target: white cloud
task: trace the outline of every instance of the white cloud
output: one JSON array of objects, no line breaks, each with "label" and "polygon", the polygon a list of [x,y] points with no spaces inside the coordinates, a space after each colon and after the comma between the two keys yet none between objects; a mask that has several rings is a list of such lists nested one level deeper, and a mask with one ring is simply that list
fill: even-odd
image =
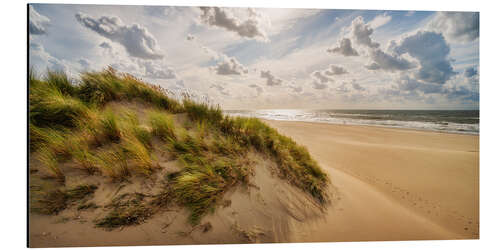
[{"label": "white cloud", "polygon": [[215,67],[211,67],[211,70],[215,71],[217,75],[239,75],[246,74],[248,73],[248,69],[246,68],[233,57],[229,57],[225,55],[222,55],[220,60]]},{"label": "white cloud", "polygon": [[231,31],[237,33],[241,37],[254,39],[262,41],[268,41],[267,35],[262,26],[262,18],[261,14],[252,8],[248,8],[248,19],[243,21],[234,16],[230,8],[208,7],[200,7],[202,13],[200,17],[202,22],[208,25],[226,29],[226,30]]},{"label": "white cloud", "polygon": [[403,58],[396,55],[391,55],[386,53],[379,49],[375,49],[370,52],[370,57],[374,62],[364,67],[370,70],[376,70],[380,69],[391,72],[398,71],[404,71],[416,67],[413,63]]},{"label": "white cloud", "polygon": [[293,92],[297,93],[301,93],[303,90],[304,89],[300,86],[289,85],[288,87],[291,88]]},{"label": "white cloud", "polygon": [[321,83],[326,83],[334,80],[331,78],[325,75],[324,75],[322,71],[315,71],[311,73],[311,77],[317,81],[319,81]]},{"label": "white cloud", "polygon": [[224,87],[219,84],[213,84],[209,87],[212,88],[213,88],[217,90],[219,94],[220,93],[222,95],[228,96],[229,94],[230,93],[226,91]]},{"label": "white cloud", "polygon": [[50,23],[50,19],[47,17],[40,14],[34,9],[32,5],[29,5],[29,31],[30,35],[40,35],[47,34],[46,26]]},{"label": "white cloud", "polygon": [[353,39],[357,44],[366,46],[370,48],[378,48],[380,44],[373,41],[372,40],[370,36],[372,35],[373,31],[374,31],[372,27],[370,27],[370,24],[366,24],[361,16],[359,16],[353,20],[351,24],[351,34]]},{"label": "white cloud", "polygon": [[249,85],[250,88],[254,88],[256,90],[257,94],[258,95],[262,94],[264,90],[263,89],[261,86],[254,84]]},{"label": "white cloud", "polygon": [[176,79],[177,77],[174,70],[166,65],[160,65],[157,63],[152,61],[142,60],[138,60],[138,65],[144,68],[144,76],[148,78],[157,79]]},{"label": "white cloud", "polygon": [[344,81],[341,85],[337,86],[334,90],[338,93],[346,94],[347,93],[358,93],[366,91],[366,88],[365,88],[359,84],[354,80],[353,80],[349,82]]},{"label": "white cloud", "polygon": [[337,47],[331,48],[328,49],[327,52],[332,53],[338,53],[345,56],[357,56],[359,55],[357,51],[354,49],[353,49],[351,41],[349,38],[344,38],[339,41],[339,45]]},{"label": "white cloud", "polygon": [[479,12],[438,12],[434,18],[427,25],[430,30],[443,33],[447,39],[454,41],[463,42],[470,42],[476,40],[479,36]]},{"label": "white cloud", "polygon": [[37,67],[36,70],[44,70],[47,68],[51,70],[67,72],[68,71],[68,67],[65,62],[61,60],[50,55],[41,44],[34,42],[30,42],[29,47],[29,61],[30,67]]},{"label": "white cloud", "polygon": [[324,71],[324,74],[330,76],[336,75],[340,75],[347,74],[348,72],[345,68],[331,64],[328,69]]},{"label": "white cloud", "polygon": [[99,48],[100,47],[104,49],[112,49],[111,45],[110,44],[106,42],[103,42],[99,44]]},{"label": "white cloud", "polygon": [[411,56],[419,61],[420,67],[416,74],[417,79],[427,82],[443,84],[453,76],[456,74],[451,65],[451,61],[448,57],[450,50],[450,48],[443,36],[444,35],[438,33],[425,31],[420,31],[415,34],[404,38],[393,50],[399,55],[407,53]]},{"label": "white cloud", "polygon": [[325,89],[329,86],[327,84],[316,81],[313,81],[312,84],[314,86],[311,86],[315,89],[320,90]]},{"label": "white cloud", "polygon": [[157,46],[157,40],[150,34],[146,28],[138,24],[133,24],[129,26],[122,23],[121,19],[115,16],[101,16],[99,20],[80,12],[74,15],[79,23],[102,36],[120,44],[124,46],[129,55],[135,57],[145,59],[160,59],[164,57],[160,52]]},{"label": "white cloud", "polygon": [[266,84],[267,86],[271,86],[282,85],[280,84],[284,81],[282,79],[278,78],[272,74],[270,70],[264,71],[265,70],[261,70],[260,75],[260,77],[266,79]]}]

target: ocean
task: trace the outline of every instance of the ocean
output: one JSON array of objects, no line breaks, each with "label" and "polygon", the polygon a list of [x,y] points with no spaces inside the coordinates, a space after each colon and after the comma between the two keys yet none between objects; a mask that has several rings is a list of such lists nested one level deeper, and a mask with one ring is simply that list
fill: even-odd
[{"label": "ocean", "polygon": [[446,132],[450,133],[479,134],[479,110],[307,110],[285,109],[275,109],[271,110],[230,110],[224,111],[227,115],[235,116],[254,117],[272,120],[297,121],[316,122],[338,124],[375,126],[424,130]]}]

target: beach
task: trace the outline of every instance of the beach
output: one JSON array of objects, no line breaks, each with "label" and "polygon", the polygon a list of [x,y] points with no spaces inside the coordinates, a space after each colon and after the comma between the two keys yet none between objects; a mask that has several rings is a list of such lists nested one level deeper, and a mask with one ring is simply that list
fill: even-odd
[{"label": "beach", "polygon": [[312,156],[329,175],[337,196],[324,218],[315,222],[300,226],[294,233],[293,241],[299,242],[312,241],[420,240],[429,239],[477,239],[479,235],[479,136],[402,129],[303,122],[277,121],[265,120],[269,125],[307,147]]}]

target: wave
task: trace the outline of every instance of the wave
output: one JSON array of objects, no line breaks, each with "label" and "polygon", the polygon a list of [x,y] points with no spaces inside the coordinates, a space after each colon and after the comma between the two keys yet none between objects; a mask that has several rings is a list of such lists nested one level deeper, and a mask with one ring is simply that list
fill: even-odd
[{"label": "wave", "polygon": [[373,126],[411,129],[466,134],[479,134],[479,117],[470,116],[469,114],[461,114],[460,111],[429,111],[426,115],[424,111],[415,112],[411,111],[362,111],[358,113],[346,113],[346,111],[324,110],[305,111],[303,110],[260,110],[252,111],[238,110],[236,111],[225,111],[226,114],[233,116],[253,117],[272,120],[315,122],[337,124]]}]

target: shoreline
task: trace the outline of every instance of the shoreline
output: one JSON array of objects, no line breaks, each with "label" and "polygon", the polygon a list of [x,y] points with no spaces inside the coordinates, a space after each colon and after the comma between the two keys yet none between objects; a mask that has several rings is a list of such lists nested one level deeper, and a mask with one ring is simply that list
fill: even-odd
[{"label": "shoreline", "polygon": [[336,126],[352,126],[356,127],[375,128],[402,130],[403,130],[419,132],[425,132],[441,134],[467,135],[480,137],[480,132],[476,133],[462,132],[457,132],[442,130],[422,129],[391,126],[377,125],[355,124],[344,124],[327,122],[317,121],[305,121],[283,120],[278,120],[255,117],[253,117],[264,121],[268,121],[285,122],[299,123],[312,124],[324,124]]}]

